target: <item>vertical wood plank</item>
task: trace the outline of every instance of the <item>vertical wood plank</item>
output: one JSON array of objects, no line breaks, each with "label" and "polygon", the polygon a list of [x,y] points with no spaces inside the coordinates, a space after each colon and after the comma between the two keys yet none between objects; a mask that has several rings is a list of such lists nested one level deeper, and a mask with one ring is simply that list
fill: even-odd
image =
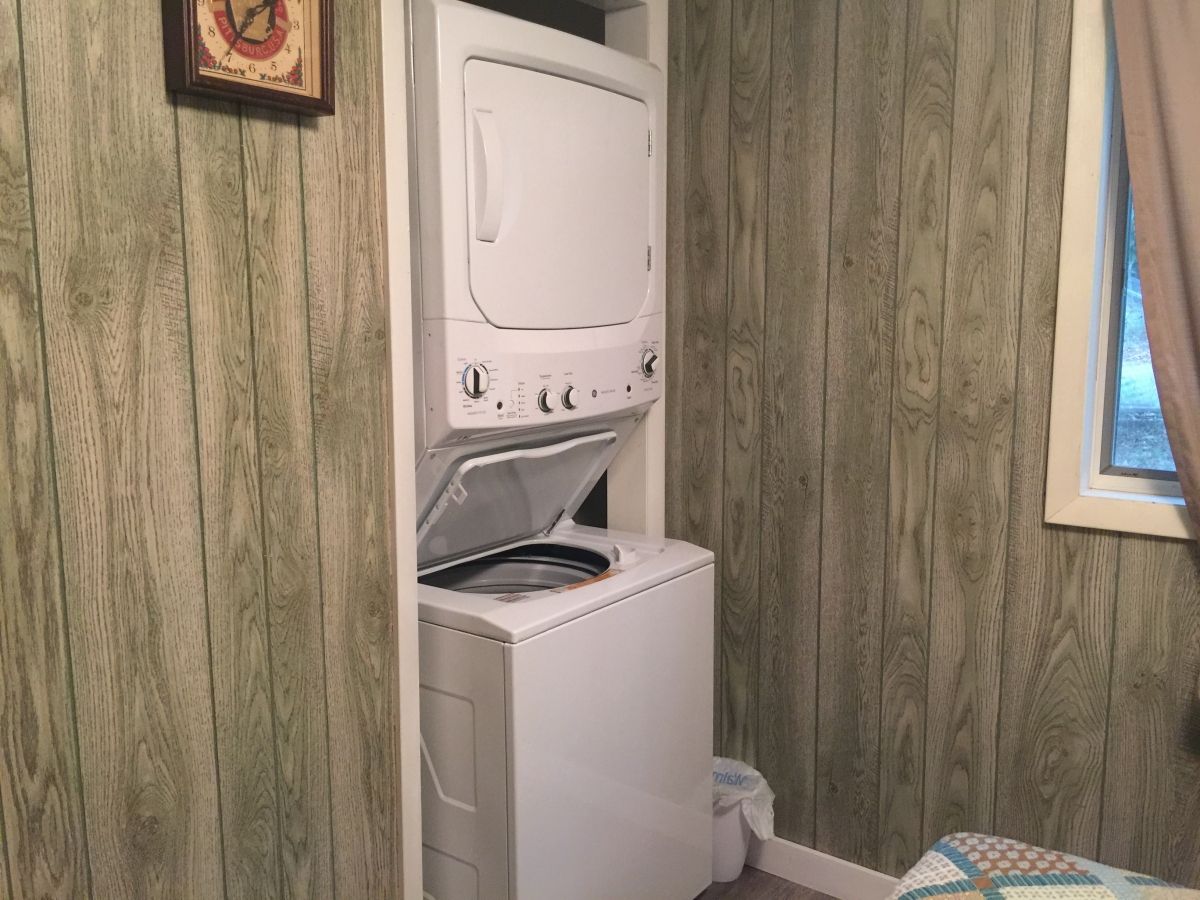
[{"label": "vertical wood plank", "polygon": [[90,857],[95,896],[212,897],[221,893],[221,860],[192,389],[186,314],[175,135],[171,105],[163,100],[161,59],[154,53],[113,53],[114,46],[159,47],[162,33],[158,15],[114,16],[100,4],[71,5],[28,3],[22,5],[28,97],[31,153],[67,596]]},{"label": "vertical wood plank", "polygon": [[1000,712],[996,831],[1094,858],[1098,842],[1118,539],[1115,534],[1045,526],[1043,512],[1064,160],[1071,12],[1070,0],[1044,0],[1038,5],[1037,44],[1033,97],[1020,340],[1009,517],[1004,664]]},{"label": "vertical wood plank", "polygon": [[1200,555],[1194,543],[1129,536],[1121,537],[1110,713],[1100,855],[1107,862],[1200,888],[1200,687]]},{"label": "vertical wood plank", "polygon": [[258,443],[273,689],[283,892],[288,897],[331,897],[332,872],[328,767],[331,763],[326,725],[325,669],[317,533],[305,271],[295,262],[305,258],[299,131],[296,116],[246,109],[242,127],[246,178],[247,226],[253,240],[249,259],[258,411]]},{"label": "vertical wood plank", "polygon": [[880,665],[893,324],[907,12],[904,3],[851,0],[842,4],[839,21],[829,284],[823,500],[816,848],[872,868],[877,860]]},{"label": "vertical wood plank", "polygon": [[229,897],[257,898],[280,895],[274,735],[263,553],[250,302],[248,294],[247,226],[238,107],[234,104],[179,98],[178,125],[187,261],[208,595],[226,890]]},{"label": "vertical wood plank", "polygon": [[925,849],[922,833],[930,581],[942,325],[957,13],[957,0],[914,0],[910,7],[907,44],[904,135],[902,153],[898,279],[890,444],[886,588],[883,616],[880,741],[880,786],[879,869],[900,875],[915,863]]},{"label": "vertical wood plank", "polygon": [[[2,896],[7,900],[11,900],[17,896],[11,880],[8,861],[8,853],[9,845],[3,821],[3,816],[0,816],[0,843],[6,852],[0,853],[0,888],[5,892]],[[0,796],[0,803],[4,798]]]},{"label": "vertical wood plank", "polygon": [[[686,108],[688,108],[691,83],[687,66],[687,0],[668,0],[667,138],[666,142],[667,162],[666,333],[667,371],[674,373],[680,358],[677,350],[683,346],[684,332],[683,326],[690,304],[686,263],[687,154],[688,142]],[[685,445],[682,411],[684,397],[693,392],[685,391],[684,378],[670,377],[665,385],[665,508],[666,532],[671,535],[681,535],[683,494],[681,490],[683,449]],[[714,681],[714,689],[719,690],[719,683]]]},{"label": "vertical wood plank", "polygon": [[42,342],[41,305],[37,286],[18,21],[15,0],[0,0],[0,686],[0,889],[13,898],[51,898],[80,896],[88,891],[83,812],[60,569],[59,542]]},{"label": "vertical wood plank", "polygon": [[924,837],[929,841],[948,831],[992,829],[997,763],[996,743],[1001,671],[1005,553],[1020,301],[1036,4],[1025,0],[1004,5],[985,0],[965,0],[960,4],[952,155],[941,401],[939,413],[931,616],[929,708],[939,712],[928,719]]},{"label": "vertical wood plank", "polygon": [[352,0],[339,6],[338,44],[357,48],[356,54],[340,54],[337,61],[338,111],[335,117],[303,125],[302,146],[309,293],[320,559],[323,584],[329,732],[338,741],[331,767],[332,834],[335,890],[340,897],[397,897],[401,886],[397,722],[397,686],[394,565],[392,557],[391,472],[383,460],[390,460],[388,324],[384,285],[383,206],[381,142],[379,8],[372,0]]},{"label": "vertical wood plank", "polygon": [[[723,508],[724,424],[728,253],[730,0],[697,0],[687,3],[684,15],[672,17],[677,31],[684,29],[684,69],[688,84],[681,133],[673,136],[685,163],[672,177],[681,178],[685,197],[684,256],[675,260],[668,322],[674,317],[678,337],[668,348],[670,372],[681,373],[668,378],[668,402],[678,406],[678,447],[675,477],[679,481],[667,514],[672,535],[718,551],[723,545]],[[722,602],[719,591],[715,614],[714,682],[719,700],[714,706],[714,739],[719,753],[723,730],[721,719]],[[715,577],[718,587],[724,583],[722,554],[718,554]]]},{"label": "vertical wood plank", "polygon": [[836,0],[804,4],[775,0],[773,11],[772,42],[770,165],[767,184],[768,226],[763,382],[761,539],[757,765],[776,792],[775,827],[780,837],[807,845],[813,843],[816,739],[817,624],[819,613],[821,482],[830,191],[837,14]]},{"label": "vertical wood plank", "polygon": [[729,151],[730,276],[725,369],[726,376],[722,598],[722,744],[725,754],[754,763],[756,750],[760,539],[762,368],[770,119],[768,82],[771,56],[771,0],[733,0],[731,37]]}]

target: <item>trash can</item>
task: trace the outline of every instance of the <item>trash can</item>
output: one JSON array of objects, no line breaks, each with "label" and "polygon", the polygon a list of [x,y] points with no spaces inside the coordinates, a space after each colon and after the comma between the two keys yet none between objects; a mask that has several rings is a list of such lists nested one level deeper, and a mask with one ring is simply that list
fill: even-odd
[{"label": "trash can", "polygon": [[714,756],[713,776],[713,882],[731,882],[739,877],[745,864],[752,833],[762,841],[773,837],[773,793],[760,773],[746,764],[736,760]]}]

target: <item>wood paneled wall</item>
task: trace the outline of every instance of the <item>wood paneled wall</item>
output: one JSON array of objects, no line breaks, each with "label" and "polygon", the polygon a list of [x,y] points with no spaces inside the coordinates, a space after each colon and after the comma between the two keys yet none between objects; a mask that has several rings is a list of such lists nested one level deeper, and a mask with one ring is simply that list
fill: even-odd
[{"label": "wood paneled wall", "polygon": [[165,93],[158,8],[118,12],[98,4],[0,0],[0,820],[0,895],[7,897],[384,897],[400,895],[395,630],[381,144],[379,9],[375,0],[343,0],[338,7],[337,116],[315,121]]},{"label": "wood paneled wall", "polygon": [[668,530],[718,552],[717,750],[757,764],[776,789],[777,831],[783,837],[891,874],[900,872],[942,833],[966,829],[995,831],[1200,886],[1200,561],[1194,544],[1050,526],[1042,522],[1071,25],[1069,0],[671,0],[671,209]]}]

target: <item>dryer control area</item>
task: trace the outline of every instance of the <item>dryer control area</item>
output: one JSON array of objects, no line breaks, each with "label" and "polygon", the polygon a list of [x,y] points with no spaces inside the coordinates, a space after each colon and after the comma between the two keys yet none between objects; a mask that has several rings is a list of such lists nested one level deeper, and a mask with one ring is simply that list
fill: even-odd
[{"label": "dryer control area", "polygon": [[[573,349],[569,345],[581,343],[581,334],[563,333],[563,349],[555,351],[507,348],[490,327],[451,321],[426,322],[425,396],[426,442],[431,446],[443,446],[500,429],[523,429],[611,415],[650,405],[662,395],[665,374],[662,339],[657,327],[662,317],[654,316],[641,321],[631,341],[620,345]],[[456,332],[454,337],[437,332]]]},{"label": "dryer control area", "polygon": [[415,399],[422,414],[415,434],[417,454],[509,434],[522,441],[535,430],[626,418],[650,407],[663,393],[665,271],[664,267],[666,159],[655,136],[665,133],[665,81],[661,71],[641,58],[453,0],[422,0],[413,5],[413,32],[429,36],[413,43],[412,180],[420,213],[415,252],[419,301],[414,310],[414,348],[420,356]]}]

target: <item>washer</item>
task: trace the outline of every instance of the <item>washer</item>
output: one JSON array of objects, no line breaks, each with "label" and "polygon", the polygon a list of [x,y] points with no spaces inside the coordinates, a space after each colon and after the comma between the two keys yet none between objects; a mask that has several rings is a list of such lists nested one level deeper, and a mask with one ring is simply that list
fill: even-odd
[{"label": "washer", "polygon": [[572,517],[662,391],[664,277],[654,250],[664,246],[665,159],[654,147],[665,107],[662,74],[647,63],[591,43],[454,0],[414,0],[413,9],[413,175],[418,231],[414,276],[420,301],[414,309],[418,392],[416,421],[424,871],[424,893],[437,900],[691,900],[710,884],[713,624],[713,555],[681,542],[577,526]]},{"label": "washer", "polygon": [[424,574],[419,588],[425,892],[438,900],[497,898],[597,900],[692,900],[711,880],[711,800],[713,555],[687,544],[576,526],[568,521],[544,535],[498,552]]}]

